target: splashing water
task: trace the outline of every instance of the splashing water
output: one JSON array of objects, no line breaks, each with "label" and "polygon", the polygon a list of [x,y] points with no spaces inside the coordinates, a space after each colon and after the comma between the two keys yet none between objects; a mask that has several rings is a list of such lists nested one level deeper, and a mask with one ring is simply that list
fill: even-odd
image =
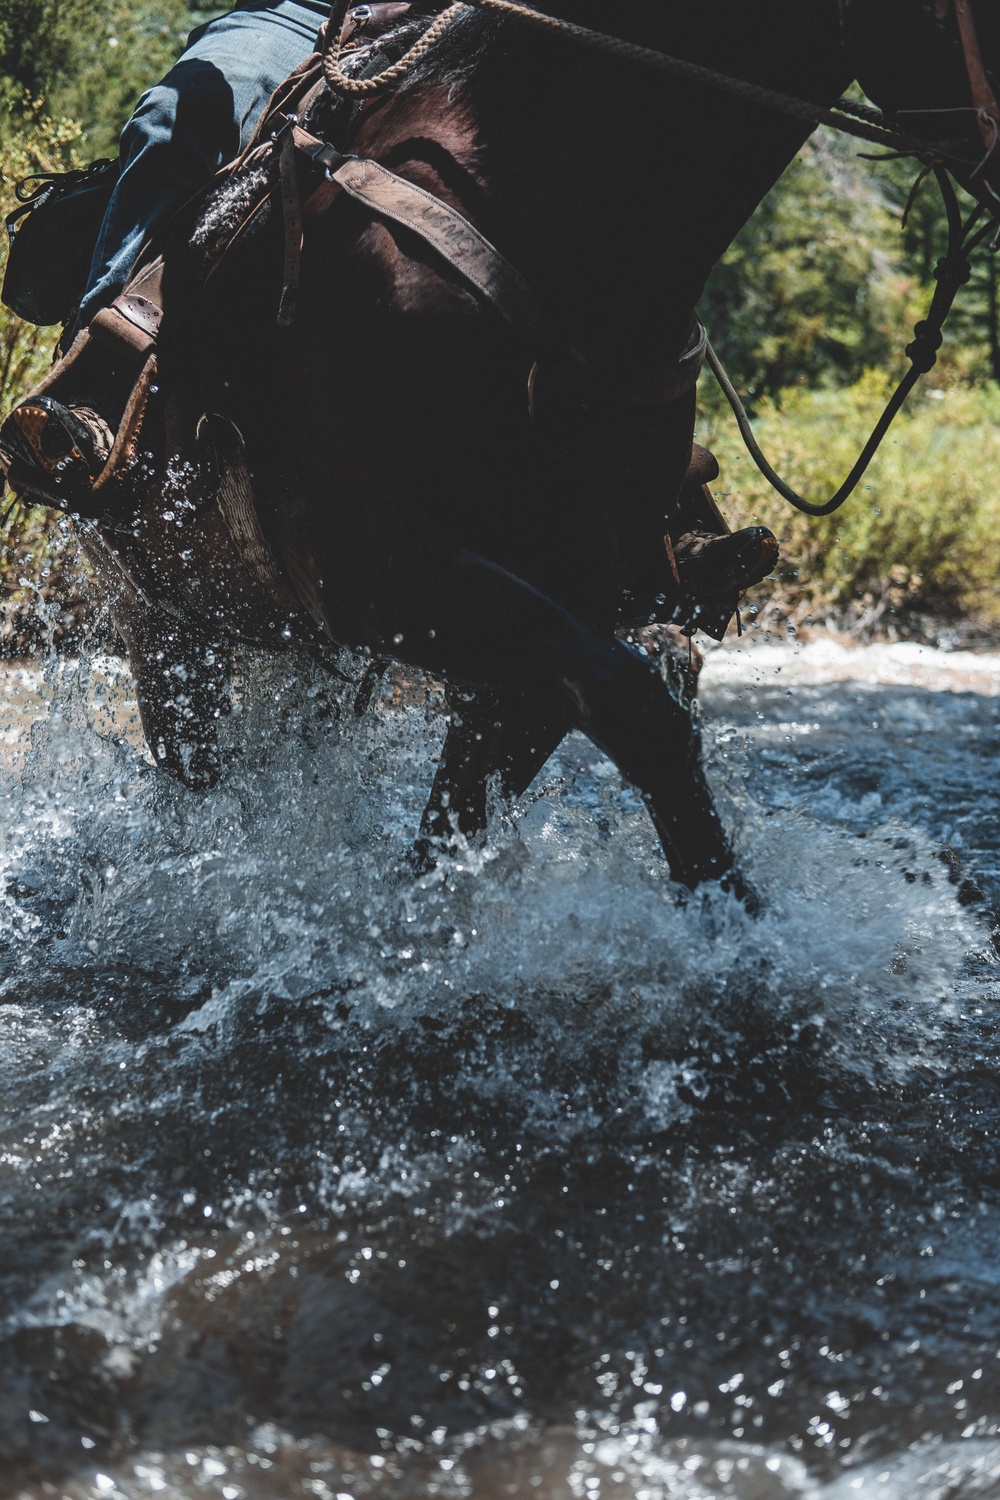
[{"label": "splashing water", "polygon": [[961,908],[939,850],[950,844],[994,900],[1000,897],[1000,808],[988,752],[998,749],[1000,662],[873,649],[844,660],[825,647],[717,653],[707,669],[704,712],[711,776],[765,911],[756,921],[718,891],[678,903],[640,803],[586,741],[573,736],[520,807],[495,819],[488,845],[417,881],[405,865],[442,733],[437,702],[390,689],[362,721],[336,711],[325,681],[291,677],[287,660],[250,661],[226,731],[231,769],[212,793],[186,793],[148,763],[120,670],[110,661],[7,672],[0,756],[3,1256],[0,1265],[0,1494],[270,1500],[372,1496],[711,1497],[985,1496],[1000,1492],[1000,1325],[997,968],[981,911]]}]

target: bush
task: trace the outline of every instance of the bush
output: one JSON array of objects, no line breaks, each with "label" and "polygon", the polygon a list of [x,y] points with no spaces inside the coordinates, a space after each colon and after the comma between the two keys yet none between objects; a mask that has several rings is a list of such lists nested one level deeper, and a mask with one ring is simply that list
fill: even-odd
[{"label": "bush", "polygon": [[[3,581],[0,593],[0,654],[10,656],[39,649],[47,639],[61,646],[77,639],[89,614],[86,564],[67,524],[56,519],[50,512],[13,507],[6,496],[0,503],[5,523],[0,534],[0,567]],[[15,183],[34,172],[62,171],[79,164],[80,128],[74,121],[52,119],[37,105],[18,92],[8,81],[0,87],[0,216],[15,206]],[[5,308],[0,308],[0,412],[4,413],[42,375],[53,357],[55,330],[36,328],[19,320]],[[7,244],[5,235],[0,246],[0,276],[6,263]]]},{"label": "bush", "polygon": [[[714,489],[732,525],[770,525],[782,545],[782,559],[771,586],[767,614],[865,632],[878,629],[906,633],[918,628],[921,616],[948,620],[973,614],[994,630],[1000,625],[996,559],[1000,516],[1000,393],[995,386],[931,388],[910,397],[857,490],[835,515],[817,520],[798,513],[772,491],[751,460],[720,393],[706,375],[699,438],[716,452],[723,472]],[[892,388],[884,372],[869,372],[851,387],[807,392],[797,388],[761,405],[755,427],[766,455],[783,478],[812,501],[827,501],[853,464]],[[766,584],[754,594],[763,602]]]}]

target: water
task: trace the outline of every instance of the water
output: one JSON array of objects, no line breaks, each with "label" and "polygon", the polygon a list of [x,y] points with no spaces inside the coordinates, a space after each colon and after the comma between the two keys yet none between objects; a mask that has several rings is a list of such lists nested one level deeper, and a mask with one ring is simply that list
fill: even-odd
[{"label": "water", "polygon": [[149,765],[114,662],[7,673],[0,747],[0,1176],[5,1230],[0,1261],[0,1495],[353,1500],[424,1495],[612,1500],[1000,1496],[1000,1053],[998,968],[986,921],[956,900],[942,845],[1000,902],[1000,659],[882,647],[848,654],[825,646],[715,654],[705,674],[704,711],[713,780],[766,911],[756,922],[719,893],[678,905],[641,807],[583,739],[570,739],[516,817],[497,820],[489,846],[416,883],[401,856],[415,828],[441,729],[435,703],[388,687],[366,720],[336,714],[322,681],[291,687],[284,663],[252,662],[230,723],[233,769],[213,794],[182,792]]}]

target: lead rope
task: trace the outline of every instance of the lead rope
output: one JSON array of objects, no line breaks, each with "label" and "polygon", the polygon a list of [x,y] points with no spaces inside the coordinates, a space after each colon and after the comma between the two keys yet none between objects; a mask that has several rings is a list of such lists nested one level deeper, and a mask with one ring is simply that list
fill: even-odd
[{"label": "lead rope", "polygon": [[969,254],[997,228],[991,221],[972,232],[984,209],[980,204],[963,225],[955,191],[941,167],[933,168],[944,200],[948,221],[948,249],[933,271],[937,283],[927,317],[915,325],[913,341],[905,348],[911,366],[897,386],[852,470],[834,495],[824,503],[812,503],[801,496],[782,479],[767,460],[755,438],[746,410],[710,343],[706,347],[706,359],[734,413],[742,438],[756,466],[776,491],[797,510],[812,517],[826,516],[838,510],[855,490],[902,405],[920,377],[934,366],[943,337],[942,328],[960,287],[968,281],[971,273]]}]

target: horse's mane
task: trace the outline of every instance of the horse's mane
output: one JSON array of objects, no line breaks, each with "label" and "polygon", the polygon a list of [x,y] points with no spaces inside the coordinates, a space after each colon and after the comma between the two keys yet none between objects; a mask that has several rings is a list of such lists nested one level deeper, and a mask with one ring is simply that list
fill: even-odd
[{"label": "horse's mane", "polygon": [[[465,85],[470,81],[502,32],[511,30],[511,23],[505,18],[480,12],[475,12],[458,19],[450,28],[440,43],[412,69],[401,85],[401,92],[419,88],[431,82],[446,86]],[[424,27],[421,22],[413,25],[414,34]]]}]

